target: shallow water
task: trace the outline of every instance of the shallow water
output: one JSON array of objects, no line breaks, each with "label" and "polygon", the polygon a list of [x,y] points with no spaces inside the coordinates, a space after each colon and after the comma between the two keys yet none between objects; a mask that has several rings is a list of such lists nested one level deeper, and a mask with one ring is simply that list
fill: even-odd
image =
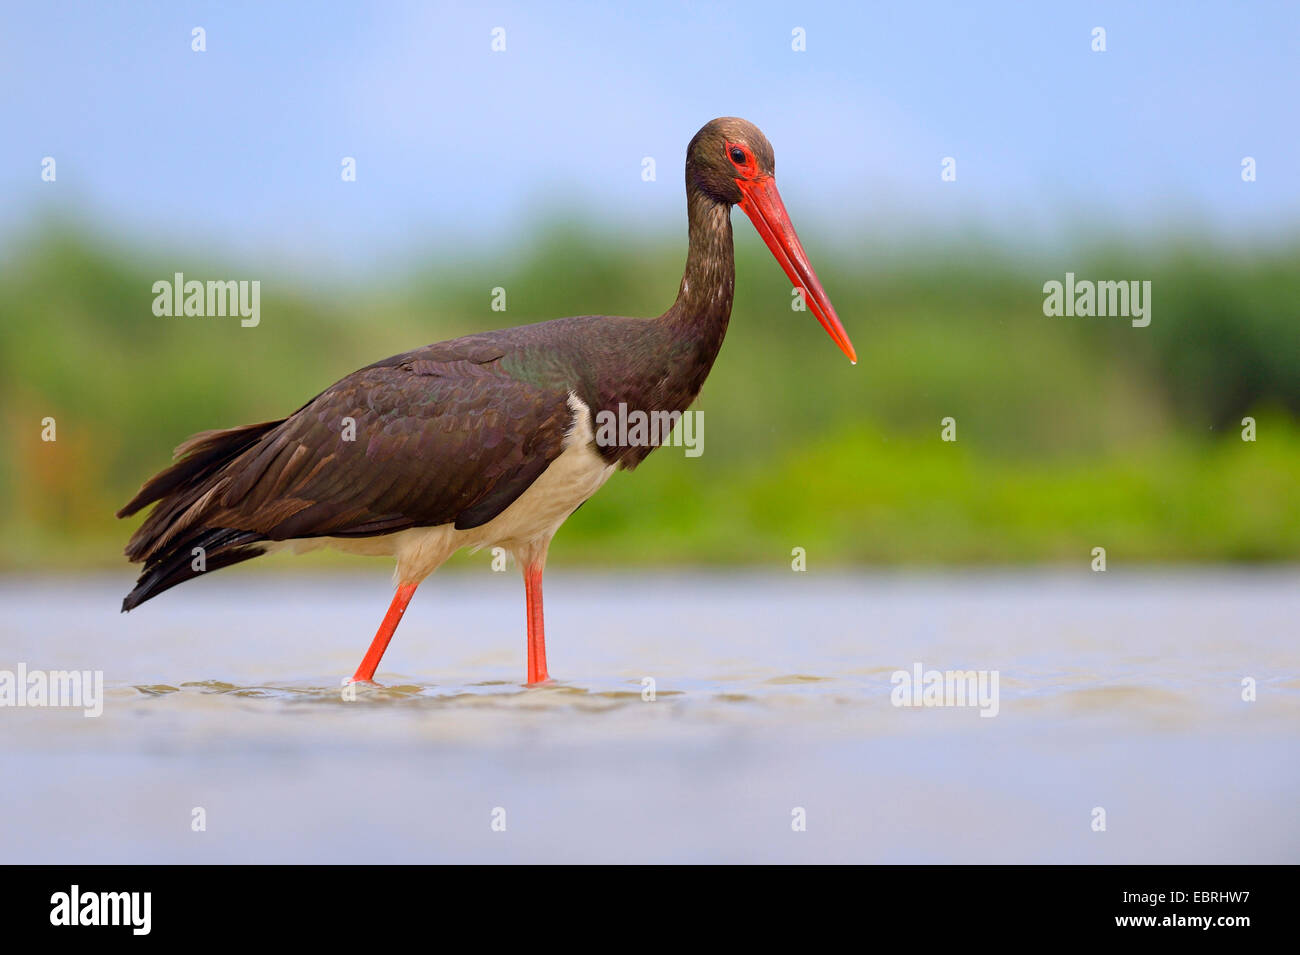
[{"label": "shallow water", "polygon": [[[433,577],[416,596],[372,686],[345,701],[340,684],[362,655],[392,593],[382,569],[348,576],[303,577],[225,573],[167,594],[127,616],[116,613],[128,576],[0,580],[0,668],[103,670],[106,701],[98,719],[74,709],[0,707],[0,862],[479,861],[1300,862],[1300,573],[1297,569],[1134,573],[848,574],[547,574],[548,658],[556,684],[524,688],[523,592],[516,573]],[[923,669],[998,671],[998,715],[986,719],[976,707],[897,707],[891,704],[891,673]],[[1257,701],[1242,701],[1242,678],[1255,678]],[[1105,808],[1106,831],[1093,831],[1094,807]],[[196,806],[204,810],[206,830],[191,828]],[[656,681],[653,702],[642,698],[645,677]],[[795,809],[805,812],[806,832],[792,829]]]}]

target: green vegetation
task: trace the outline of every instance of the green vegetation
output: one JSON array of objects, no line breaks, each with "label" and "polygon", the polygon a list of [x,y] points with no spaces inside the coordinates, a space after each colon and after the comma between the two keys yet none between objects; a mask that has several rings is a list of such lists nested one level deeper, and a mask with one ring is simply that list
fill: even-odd
[{"label": "green vegetation", "polygon": [[[569,522],[552,551],[555,563],[680,562],[788,565],[793,546],[806,547],[810,566],[850,562],[926,564],[1087,560],[1092,546],[1106,546],[1110,562],[1300,560],[1300,246],[1281,246],[1263,257],[1207,247],[1142,249],[1114,246],[1031,266],[992,252],[919,251],[872,269],[872,252],[811,244],[809,251],[862,359],[851,368],[808,313],[791,312],[789,286],[757,240],[738,229],[738,293],[729,338],[702,396],[705,454],[693,460],[674,447],[657,451],[634,475],[620,474]],[[143,480],[169,461],[170,449],[194,431],[280,417],[353,368],[398,351],[476,330],[586,312],[655,315],[669,303],[685,253],[681,240],[637,245],[628,237],[539,228],[535,245],[380,288],[314,290],[186,254],[148,258],[63,232],[36,236],[0,270],[0,412],[6,437],[0,467],[0,570],[113,565],[132,526],[111,516]],[[1047,318],[1041,284],[1070,270],[1082,277],[1152,280],[1152,324],[1140,329],[1119,318]],[[243,329],[236,318],[155,318],[151,285],[176,271],[198,278],[261,278],[261,324]],[[508,289],[508,312],[488,309],[493,286]],[[940,442],[940,420],[956,418],[958,442]],[[1258,441],[1241,441],[1241,418],[1257,419]],[[41,419],[57,419],[57,442],[41,442]]]}]

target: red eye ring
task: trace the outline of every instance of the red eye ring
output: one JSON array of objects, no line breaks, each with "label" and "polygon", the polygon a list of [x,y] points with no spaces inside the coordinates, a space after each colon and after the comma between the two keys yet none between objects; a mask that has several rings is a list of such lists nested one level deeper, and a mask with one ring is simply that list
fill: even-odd
[{"label": "red eye ring", "polygon": [[[751,151],[744,144],[724,142],[724,152],[728,159],[741,175],[747,178],[753,178],[757,172],[757,164]],[[737,160],[737,156],[742,157]]]}]

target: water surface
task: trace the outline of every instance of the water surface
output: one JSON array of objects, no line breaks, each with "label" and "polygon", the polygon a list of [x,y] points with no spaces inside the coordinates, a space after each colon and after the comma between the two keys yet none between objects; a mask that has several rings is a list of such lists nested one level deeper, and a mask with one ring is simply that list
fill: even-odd
[{"label": "water surface", "polygon": [[[362,655],[392,593],[383,572],[306,577],[225,573],[166,594],[127,616],[116,613],[128,576],[0,580],[0,668],[102,669],[106,686],[103,716],[87,720],[78,710],[0,708],[0,860],[7,862],[437,862],[441,861],[1300,862],[1300,649],[1300,576],[1296,570],[1121,573],[805,574],[547,574],[548,653],[554,685],[524,688],[523,590],[515,573],[435,576],[417,593],[376,679],[348,702],[340,686]],[[923,667],[999,672],[999,715],[983,719],[976,708],[901,708],[891,705],[891,673]],[[1242,701],[1242,678],[1256,680],[1257,701]],[[1106,810],[1106,831],[1092,830],[1095,808]],[[207,829],[191,828],[199,806]],[[801,809],[807,830],[791,828]]]}]

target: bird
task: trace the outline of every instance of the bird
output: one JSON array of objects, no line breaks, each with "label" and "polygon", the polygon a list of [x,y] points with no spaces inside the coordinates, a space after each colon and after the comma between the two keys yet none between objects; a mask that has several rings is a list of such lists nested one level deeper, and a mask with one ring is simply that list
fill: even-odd
[{"label": "bird", "polygon": [[524,577],[527,630],[527,685],[549,683],[541,586],[550,543],[561,524],[619,469],[633,470],[657,445],[638,434],[603,435],[593,426],[602,414],[633,409],[649,414],[684,413],[696,398],[719,353],[732,311],[735,277],[731,209],[739,205],[831,339],[855,365],[856,351],[806,256],[776,187],[773,148],[758,127],[738,117],[720,117],[705,124],[688,143],[685,167],[689,249],[676,300],[654,319],[590,315],[562,318],[438,342],[375,362],[343,378],[282,419],[195,434],[176,447],[172,465],[149,479],[116,516],[123,519],[154,505],[124,549],[129,562],[143,564],[137,583],[121,604],[123,613],[188,580],[277,550],[324,547],[395,559],[394,598],[351,681],[371,681],[417,587],[460,548],[502,547],[516,559]]}]

